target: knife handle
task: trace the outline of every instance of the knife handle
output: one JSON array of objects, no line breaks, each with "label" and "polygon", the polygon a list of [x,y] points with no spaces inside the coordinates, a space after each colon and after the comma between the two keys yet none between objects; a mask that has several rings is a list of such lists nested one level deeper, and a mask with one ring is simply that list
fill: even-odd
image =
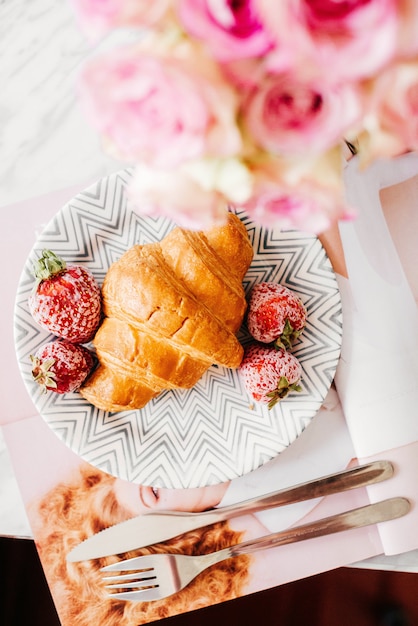
[{"label": "knife handle", "polygon": [[305,500],[333,494],[375,483],[388,479],[394,472],[393,466],[388,461],[376,461],[313,480],[260,497],[253,498],[240,503],[198,513],[153,510],[148,513],[130,519],[95,534],[73,548],[67,556],[68,562],[97,558],[123,552],[170,539],[186,532],[235,517]]}]

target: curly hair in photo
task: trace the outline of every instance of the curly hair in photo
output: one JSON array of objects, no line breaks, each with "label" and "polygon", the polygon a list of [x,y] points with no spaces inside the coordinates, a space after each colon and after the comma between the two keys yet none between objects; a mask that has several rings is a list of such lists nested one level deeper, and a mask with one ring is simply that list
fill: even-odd
[{"label": "curly hair in photo", "polygon": [[109,598],[101,581],[100,568],[116,561],[144,554],[167,552],[190,554],[204,554],[238,543],[243,533],[235,532],[224,522],[190,532],[170,541],[120,555],[75,563],[67,563],[66,556],[71,549],[82,541],[105,528],[123,521],[131,516],[118,502],[115,496],[114,485],[116,479],[84,463],[71,480],[57,485],[39,501],[31,505],[37,519],[34,529],[36,543],[49,585],[63,626],[136,626],[239,597],[249,579],[250,557],[245,555],[229,559],[206,570],[183,590],[165,599],[151,602],[128,602]]}]

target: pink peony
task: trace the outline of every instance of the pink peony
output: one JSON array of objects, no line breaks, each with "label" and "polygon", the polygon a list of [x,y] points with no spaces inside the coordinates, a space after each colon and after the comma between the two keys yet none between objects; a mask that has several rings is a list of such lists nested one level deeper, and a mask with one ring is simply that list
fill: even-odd
[{"label": "pink peony", "polygon": [[388,77],[391,87],[385,93],[380,106],[377,110],[377,115],[382,127],[403,142],[405,151],[418,150],[418,61],[401,63],[388,71]]},{"label": "pink peony", "polygon": [[172,0],[70,0],[81,28],[90,40],[96,41],[113,29],[125,26],[144,27],[148,27],[153,25],[163,16]]},{"label": "pink peony", "polygon": [[[209,59],[204,62],[189,57],[192,53],[184,58],[177,58],[173,55],[154,55],[132,46],[118,49],[99,55],[87,62],[81,75],[80,94],[91,122],[103,135],[117,157],[129,161],[144,161],[157,167],[170,167],[202,155],[228,155],[237,153],[241,147],[241,138],[235,122],[235,95]],[[201,72],[196,71],[195,63]]]},{"label": "pink peony", "polygon": [[400,19],[400,26],[398,38],[398,44],[397,55],[402,58],[412,58],[418,54],[418,5],[417,0],[398,0]]},{"label": "pink peony", "polygon": [[229,0],[180,0],[178,9],[180,20],[187,31],[192,35],[206,43],[214,57],[221,61],[229,61],[244,58],[260,56],[272,48],[273,42],[271,35],[257,13],[256,2],[252,0],[243,0],[236,2]]},{"label": "pink peony", "polygon": [[285,230],[293,229],[304,230],[316,232],[321,232],[327,229],[329,225],[329,220],[326,214],[312,196],[306,197],[299,193],[291,193],[277,185],[276,187],[264,192],[247,204],[246,209],[253,220],[267,227],[275,227]]},{"label": "pink peony", "polygon": [[[398,10],[398,0],[282,0],[276,3],[269,0],[256,0],[258,8],[264,20],[271,28],[279,42],[285,42],[295,51],[297,63],[307,66],[317,75],[325,75],[329,81],[363,78],[372,75],[395,56],[400,18]],[[274,56],[272,56],[272,68],[274,65]]]},{"label": "pink peony", "polygon": [[296,186],[287,186],[277,179],[258,191],[244,206],[250,216],[254,221],[267,227],[275,227],[284,230],[294,229],[319,234],[328,229],[330,225],[341,219],[351,219],[354,215],[345,205],[341,197],[333,194],[329,188],[320,185],[314,180],[301,182]]},{"label": "pink peony", "polygon": [[365,117],[363,131],[359,134],[360,150],[360,157],[363,165],[367,165],[376,158],[398,156],[406,152],[418,150],[418,61],[411,61],[398,63],[391,66],[373,83],[373,89],[369,114]]},{"label": "pink peony", "polygon": [[345,204],[342,177],[342,165],[341,150],[339,146],[317,158],[299,158],[297,164],[291,159],[263,157],[252,163],[253,191],[252,196],[243,206],[254,221],[267,227],[272,226],[285,230],[294,229],[317,233],[323,232],[339,219],[351,219],[354,215],[353,210]]},{"label": "pink peony", "polygon": [[171,219],[179,226],[194,230],[203,230],[209,228],[214,224],[224,222],[227,204],[223,196],[214,189],[206,189],[196,180],[186,172],[179,170],[174,171],[154,170],[149,168],[145,165],[139,164],[136,168],[132,179],[128,187],[127,192],[131,207],[137,214],[153,217],[165,217]]},{"label": "pink peony", "polygon": [[290,74],[281,75],[270,75],[255,88],[246,103],[243,112],[244,122],[258,145],[266,150],[276,154],[292,154],[323,151],[340,141],[345,131],[355,125],[362,116],[362,96],[357,87],[349,83],[345,84],[312,83],[308,81],[298,81],[296,77]]}]

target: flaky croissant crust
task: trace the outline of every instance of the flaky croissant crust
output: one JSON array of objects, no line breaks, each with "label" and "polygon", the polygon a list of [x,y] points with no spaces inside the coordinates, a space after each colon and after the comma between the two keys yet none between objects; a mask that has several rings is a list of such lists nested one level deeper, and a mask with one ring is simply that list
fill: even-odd
[{"label": "flaky croissant crust", "polygon": [[243,350],[236,336],[246,311],[246,301],[242,281],[253,257],[253,251],[245,226],[235,214],[228,213],[227,222],[202,233],[175,228],[160,242],[134,246],[109,268],[102,287],[103,305],[105,318],[94,338],[94,343],[99,361],[99,366],[79,392],[95,406],[108,411],[116,411],[141,408],[164,389],[191,388],[212,364],[236,368],[242,360]]}]

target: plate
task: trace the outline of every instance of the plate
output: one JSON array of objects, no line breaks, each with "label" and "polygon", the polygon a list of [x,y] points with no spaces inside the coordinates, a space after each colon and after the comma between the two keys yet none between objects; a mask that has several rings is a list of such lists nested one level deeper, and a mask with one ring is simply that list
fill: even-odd
[{"label": "plate", "polygon": [[[308,324],[293,350],[303,368],[302,392],[287,397],[271,410],[251,402],[236,370],[212,366],[193,389],[164,391],[141,410],[111,413],[93,407],[77,393],[64,394],[45,393],[32,381],[30,355],[52,338],[33,321],[28,309],[28,297],[33,286],[32,266],[44,247],[51,249],[66,260],[87,266],[101,285],[108,268],[131,246],[160,240],[175,226],[169,219],[140,217],[127,206],[125,188],[131,175],[130,170],[124,170],[98,182],[76,196],[60,210],[42,232],[26,261],[19,283],[15,307],[15,343],[20,370],[25,384],[37,410],[54,433],[79,456],[94,466],[117,477],[139,484],[171,488],[185,488],[212,485],[232,479],[252,471],[278,455],[300,435],[317,413],[332,383],[340,354],[342,335],[342,305],[336,277],[325,251],[317,237],[308,233],[270,229],[254,224],[244,212],[236,212],[245,224],[254,249],[254,259],[243,281],[246,294],[257,282],[276,281],[286,285],[299,295],[308,310]],[[244,346],[250,339],[243,326],[238,335]]]}]

